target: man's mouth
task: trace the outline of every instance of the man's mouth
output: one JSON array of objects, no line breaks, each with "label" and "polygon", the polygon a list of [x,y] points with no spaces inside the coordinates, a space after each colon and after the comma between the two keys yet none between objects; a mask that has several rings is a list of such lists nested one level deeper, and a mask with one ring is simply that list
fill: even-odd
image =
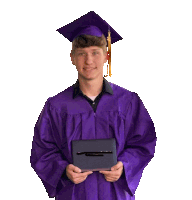
[{"label": "man's mouth", "polygon": [[84,68],[84,70],[89,71],[94,70],[92,69],[97,69],[95,68]]}]

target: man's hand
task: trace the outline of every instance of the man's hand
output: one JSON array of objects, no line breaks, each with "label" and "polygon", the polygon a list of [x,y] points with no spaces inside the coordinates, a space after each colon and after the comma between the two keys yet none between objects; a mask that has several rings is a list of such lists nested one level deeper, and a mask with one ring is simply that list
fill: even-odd
[{"label": "man's hand", "polygon": [[123,163],[121,161],[117,161],[119,162],[111,168],[111,171],[98,171],[103,174],[104,174],[106,181],[110,182],[114,182],[118,180],[121,176],[123,172]]},{"label": "man's hand", "polygon": [[66,170],[66,174],[67,176],[73,183],[78,184],[86,180],[87,176],[93,173],[92,171],[88,171],[88,172],[81,173],[81,169],[76,166],[72,165],[74,164],[69,164],[68,166],[67,164]]}]

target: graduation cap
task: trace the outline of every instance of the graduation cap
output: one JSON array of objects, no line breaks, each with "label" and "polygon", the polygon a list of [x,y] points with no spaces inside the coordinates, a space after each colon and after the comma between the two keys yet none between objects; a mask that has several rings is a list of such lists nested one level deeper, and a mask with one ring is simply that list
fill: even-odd
[{"label": "graduation cap", "polygon": [[[112,44],[122,39],[123,39],[110,25],[97,14],[93,11],[91,11],[77,19],[70,23],[56,30],[65,37],[71,42],[77,37],[81,35],[90,35],[100,37],[104,34],[108,41],[108,48],[109,58],[108,62],[109,66],[109,76],[111,77],[111,44]],[[107,67],[107,74],[108,72],[108,65]],[[108,76],[108,75],[104,76],[104,77]]]}]

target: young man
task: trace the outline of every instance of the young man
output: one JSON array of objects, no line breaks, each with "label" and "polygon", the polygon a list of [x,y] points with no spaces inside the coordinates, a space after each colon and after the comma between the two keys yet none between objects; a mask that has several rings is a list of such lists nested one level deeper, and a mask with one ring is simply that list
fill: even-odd
[{"label": "young man", "polygon": [[[137,94],[127,90],[107,81],[103,76],[103,65],[109,58],[106,47],[107,43],[106,38],[109,26],[111,31],[112,43],[122,39],[109,25],[93,12],[92,11],[68,25],[57,30],[72,42],[72,48],[71,55],[72,64],[76,66],[78,73],[78,79],[76,83],[62,92],[53,97],[48,99],[36,124],[32,148],[31,159],[31,165],[41,179],[47,191],[49,197],[54,197],[59,200],[135,200],[134,195],[144,169],[154,155],[156,140],[156,136],[153,123],[146,109]],[[110,138],[116,138],[117,164],[112,167],[110,171],[90,171],[81,173],[81,169],[73,165],[71,146],[73,140],[109,139]]]}]

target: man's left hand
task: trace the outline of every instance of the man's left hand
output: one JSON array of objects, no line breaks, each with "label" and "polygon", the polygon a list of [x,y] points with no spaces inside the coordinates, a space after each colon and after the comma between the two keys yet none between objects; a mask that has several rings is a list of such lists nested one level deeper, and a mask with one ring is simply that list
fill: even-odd
[{"label": "man's left hand", "polygon": [[110,182],[114,182],[118,180],[121,176],[123,172],[123,163],[121,161],[117,161],[119,162],[111,168],[111,171],[98,171],[103,174],[104,174],[106,181]]}]

